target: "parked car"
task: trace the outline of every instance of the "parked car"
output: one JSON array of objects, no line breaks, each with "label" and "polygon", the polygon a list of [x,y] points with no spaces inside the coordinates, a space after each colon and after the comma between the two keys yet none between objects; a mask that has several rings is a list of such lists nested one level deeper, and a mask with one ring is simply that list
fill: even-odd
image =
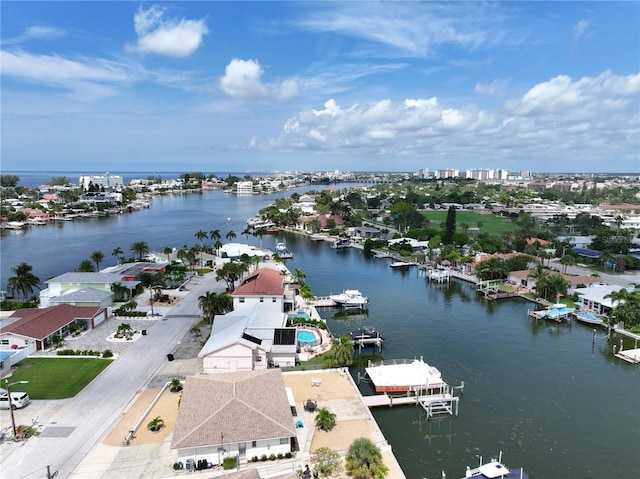
[{"label": "parked car", "polygon": [[[31,402],[30,398],[28,394],[24,392],[11,392],[11,405],[12,409],[19,409],[24,407]],[[9,396],[5,391],[0,397],[0,409],[9,409]]]}]

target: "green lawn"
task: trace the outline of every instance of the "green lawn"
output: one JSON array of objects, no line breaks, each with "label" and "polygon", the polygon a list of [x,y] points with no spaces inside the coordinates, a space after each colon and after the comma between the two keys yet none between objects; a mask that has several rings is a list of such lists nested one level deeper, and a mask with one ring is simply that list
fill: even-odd
[{"label": "green lawn", "polygon": [[[465,223],[470,227],[474,228],[478,227],[478,222],[482,222],[482,226],[479,232],[500,235],[511,232],[517,229],[513,223],[504,218],[489,214],[479,214],[474,212],[456,210],[456,216],[457,232],[463,232],[460,224]],[[421,213],[431,221],[431,227],[438,228],[440,224],[446,220],[447,211],[430,211]]]},{"label": "green lawn", "polygon": [[9,379],[9,383],[25,380],[30,382],[26,384],[15,385],[14,390],[27,392],[32,399],[61,399],[73,397],[106,368],[111,364],[112,360],[108,359],[78,358],[27,358],[21,361],[16,365],[17,369]]}]

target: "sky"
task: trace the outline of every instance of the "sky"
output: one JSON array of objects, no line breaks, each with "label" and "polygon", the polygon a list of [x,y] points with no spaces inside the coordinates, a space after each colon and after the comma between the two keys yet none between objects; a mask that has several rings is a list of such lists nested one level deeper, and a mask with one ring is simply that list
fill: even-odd
[{"label": "sky", "polygon": [[3,0],[0,4],[1,21],[0,46],[0,170],[5,171],[182,171],[186,172],[259,171],[404,171],[485,168],[540,172],[640,173],[640,2],[555,2],[287,1],[45,2]]}]

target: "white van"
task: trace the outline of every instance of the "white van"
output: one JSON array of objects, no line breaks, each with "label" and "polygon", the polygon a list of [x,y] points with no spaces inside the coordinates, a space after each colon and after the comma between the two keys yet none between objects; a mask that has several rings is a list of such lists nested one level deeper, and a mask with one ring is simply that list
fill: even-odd
[{"label": "white van", "polygon": [[[30,398],[28,394],[24,392],[11,392],[11,407],[14,409],[19,409],[24,407],[30,403]],[[0,409],[9,409],[9,396],[5,391],[0,397]]]}]

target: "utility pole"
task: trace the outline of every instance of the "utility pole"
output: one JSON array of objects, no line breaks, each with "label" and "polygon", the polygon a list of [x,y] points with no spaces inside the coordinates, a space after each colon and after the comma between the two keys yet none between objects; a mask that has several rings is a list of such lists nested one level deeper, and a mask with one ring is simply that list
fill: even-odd
[{"label": "utility pole", "polygon": [[58,474],[58,473],[57,469],[55,472],[51,473],[50,471],[50,467],[51,466],[47,465],[47,479],[51,479],[55,478]]}]

